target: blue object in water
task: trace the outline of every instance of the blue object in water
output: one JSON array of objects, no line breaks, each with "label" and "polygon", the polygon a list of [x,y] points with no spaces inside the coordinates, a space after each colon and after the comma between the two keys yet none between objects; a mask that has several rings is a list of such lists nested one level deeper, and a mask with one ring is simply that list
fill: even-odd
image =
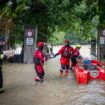
[{"label": "blue object in water", "polygon": [[91,61],[93,60],[86,59],[85,61],[84,59],[84,65],[91,65]]}]

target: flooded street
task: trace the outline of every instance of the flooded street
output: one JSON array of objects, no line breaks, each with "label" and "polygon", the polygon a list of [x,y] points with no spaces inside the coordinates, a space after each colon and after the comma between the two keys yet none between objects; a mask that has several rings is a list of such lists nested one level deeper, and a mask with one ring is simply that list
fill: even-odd
[{"label": "flooded street", "polygon": [[[45,71],[45,81],[42,83],[35,83],[34,80],[35,73],[34,70],[34,64],[6,64],[3,66],[4,84],[5,92],[2,94],[0,94],[0,105],[105,105],[105,81],[90,81],[89,84],[85,85],[81,85],[77,83],[74,73],[71,70],[68,77],[64,76],[61,78],[59,77],[59,73],[60,65],[59,60],[60,56],[55,57],[57,58],[52,58],[46,62],[45,63],[44,67]],[[81,53],[84,57],[90,58],[90,46],[86,45],[87,46],[82,46]],[[54,49],[54,53],[56,53],[59,49],[61,47],[55,47]]]}]

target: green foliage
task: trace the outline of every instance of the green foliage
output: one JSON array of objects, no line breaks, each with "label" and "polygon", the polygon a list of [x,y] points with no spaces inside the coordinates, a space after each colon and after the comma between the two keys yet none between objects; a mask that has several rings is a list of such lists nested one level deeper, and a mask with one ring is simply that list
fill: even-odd
[{"label": "green foliage", "polygon": [[104,11],[104,5],[104,1],[100,0],[103,2],[103,5],[100,1],[100,5],[98,2],[98,0],[9,0],[9,1],[1,10],[2,13],[1,13],[0,17],[9,17],[14,20],[15,26],[13,30],[11,30],[12,35],[18,37],[20,37],[16,39],[23,40],[24,28],[25,25],[30,25],[39,27],[38,28],[38,40],[42,40],[47,41],[47,40],[51,42],[52,41],[55,43],[59,44],[63,42],[63,40],[67,34],[71,35],[71,33],[77,38],[85,39],[87,40],[91,38],[96,38],[97,32],[97,25],[99,24],[98,19],[99,13],[101,17],[100,19],[100,23],[102,23],[101,21],[102,19],[101,18],[105,19],[103,16],[103,13],[99,12],[98,11],[98,5],[99,5],[99,9]]},{"label": "green foliage", "polygon": [[99,25],[101,29],[105,28],[105,1],[103,0],[99,0],[98,4],[99,10],[99,20],[100,24]]},{"label": "green foliage", "polygon": [[65,32],[60,31],[56,31],[52,33],[48,39],[48,43],[49,42],[56,45],[59,44],[63,44],[64,42]]}]

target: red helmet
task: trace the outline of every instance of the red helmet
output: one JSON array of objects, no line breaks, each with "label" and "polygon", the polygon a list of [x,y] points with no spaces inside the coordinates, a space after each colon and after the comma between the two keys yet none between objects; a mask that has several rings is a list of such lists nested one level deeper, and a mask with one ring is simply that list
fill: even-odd
[{"label": "red helmet", "polygon": [[69,43],[70,41],[66,39],[65,38],[64,43]]},{"label": "red helmet", "polygon": [[42,42],[38,42],[37,46],[39,47],[43,47],[44,45],[44,43]]}]

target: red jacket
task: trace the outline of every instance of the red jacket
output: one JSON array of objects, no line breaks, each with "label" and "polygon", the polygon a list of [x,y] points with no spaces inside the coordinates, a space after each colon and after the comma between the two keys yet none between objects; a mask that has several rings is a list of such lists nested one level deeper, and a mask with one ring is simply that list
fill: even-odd
[{"label": "red jacket", "polygon": [[75,48],[73,52],[73,56],[80,56],[80,51],[79,50]]},{"label": "red jacket", "polygon": [[64,46],[58,51],[57,55],[58,55],[62,54],[61,55],[60,63],[66,65],[70,65],[70,61],[71,55],[72,54],[74,49],[72,48],[74,47],[68,46]]},{"label": "red jacket", "polygon": [[44,55],[42,51],[42,50],[39,49],[35,51],[34,54],[34,60],[35,64],[40,65],[41,63],[41,66],[44,62]]},{"label": "red jacket", "polygon": [[70,58],[72,53],[73,53],[74,50],[73,47],[69,46],[63,46],[58,52],[57,54],[60,55],[61,53],[61,59],[62,57],[66,58]]}]

